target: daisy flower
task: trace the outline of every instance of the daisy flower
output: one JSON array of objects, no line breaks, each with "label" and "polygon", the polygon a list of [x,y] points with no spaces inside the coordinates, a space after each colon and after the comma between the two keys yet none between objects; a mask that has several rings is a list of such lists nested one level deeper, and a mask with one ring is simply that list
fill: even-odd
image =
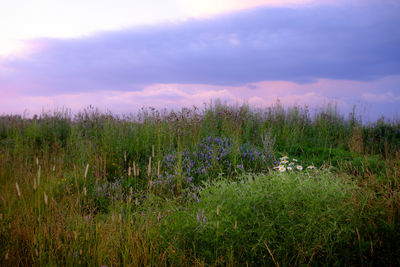
[{"label": "daisy flower", "polygon": [[280,169],[280,168],[285,166],[281,164],[273,168],[276,169]]},{"label": "daisy flower", "polygon": [[288,162],[288,160],[286,159],[284,159],[280,162],[283,164],[289,163]]},{"label": "daisy flower", "polygon": [[283,166],[281,166],[280,168],[279,166],[279,171],[282,172],[283,172],[287,169]]},{"label": "daisy flower", "polygon": [[292,167],[288,166],[287,169],[287,170],[292,171]]},{"label": "daisy flower", "polygon": [[316,168],[312,165],[311,165],[306,168],[308,169],[314,169]]},{"label": "daisy flower", "polygon": [[301,165],[298,165],[296,166],[297,170],[301,170],[299,171],[303,170],[303,167]]}]

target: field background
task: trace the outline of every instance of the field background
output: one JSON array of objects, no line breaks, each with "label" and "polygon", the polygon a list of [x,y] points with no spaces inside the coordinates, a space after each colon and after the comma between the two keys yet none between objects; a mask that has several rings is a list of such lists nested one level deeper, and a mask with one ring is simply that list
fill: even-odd
[{"label": "field background", "polygon": [[[65,111],[46,113],[30,118],[4,115],[0,117],[0,263],[4,266],[54,265],[113,266],[127,265],[138,266],[271,265],[367,265],[400,266],[400,121],[382,119],[364,124],[355,113],[344,116],[332,105],[311,114],[307,108],[297,106],[285,108],[278,103],[272,107],[260,110],[246,106],[228,106],[217,102],[200,109],[194,107],[176,112],[144,108],[135,115],[124,116],[102,112],[90,107],[75,115]],[[275,169],[283,155],[304,167],[303,171],[279,171]],[[311,164],[316,169],[307,169]]]}]

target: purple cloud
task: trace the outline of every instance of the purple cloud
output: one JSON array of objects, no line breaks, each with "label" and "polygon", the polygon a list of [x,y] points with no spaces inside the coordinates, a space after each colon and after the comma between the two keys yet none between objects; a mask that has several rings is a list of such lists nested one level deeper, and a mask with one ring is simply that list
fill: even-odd
[{"label": "purple cloud", "polygon": [[284,8],[259,8],[232,13],[208,19],[188,20],[183,22],[132,28],[113,32],[104,32],[83,38],[71,39],[42,39],[33,41],[43,45],[42,49],[22,57],[4,58],[0,61],[0,69],[9,70],[0,75],[0,88],[20,90],[27,94],[39,95],[106,90],[133,91],[140,90],[147,85],[157,83],[203,84],[235,86],[270,80],[280,80],[301,83],[309,83],[321,78],[365,81],[369,81],[390,75],[400,74],[400,15],[400,4],[373,4],[361,6],[350,5],[333,7],[321,6],[294,9]]}]

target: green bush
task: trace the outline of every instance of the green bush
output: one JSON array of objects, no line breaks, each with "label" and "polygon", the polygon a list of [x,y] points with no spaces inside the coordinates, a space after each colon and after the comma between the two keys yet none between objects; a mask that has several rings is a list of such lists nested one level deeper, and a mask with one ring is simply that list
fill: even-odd
[{"label": "green bush", "polygon": [[[338,260],[349,260],[344,258],[344,250],[354,238],[356,225],[360,214],[363,198],[358,189],[354,184],[345,181],[326,171],[314,171],[294,174],[273,172],[269,175],[245,175],[240,182],[230,182],[223,180],[206,184],[200,194],[200,202],[192,202],[185,208],[169,216],[162,233],[168,243],[172,235],[176,237],[175,245],[191,256],[202,258],[208,263],[228,262],[231,257],[235,259],[235,264],[273,265],[271,254],[280,265],[296,265],[314,263],[331,264]],[[357,202],[351,202],[354,195],[358,198]]]}]

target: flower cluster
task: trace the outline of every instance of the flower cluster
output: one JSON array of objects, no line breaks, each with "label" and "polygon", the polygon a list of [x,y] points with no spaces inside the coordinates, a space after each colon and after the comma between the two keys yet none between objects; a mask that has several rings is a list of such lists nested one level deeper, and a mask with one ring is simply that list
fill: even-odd
[{"label": "flower cluster", "polygon": [[208,137],[199,144],[196,151],[192,154],[196,160],[197,166],[197,171],[199,175],[205,174],[210,170],[217,165],[222,165],[229,169],[231,166],[228,156],[232,148],[232,144],[229,138],[223,137]]},{"label": "flower cluster", "polygon": [[248,142],[246,143],[240,147],[241,155],[244,160],[252,161],[254,162],[255,160],[264,159],[265,157],[262,152]]},{"label": "flower cluster", "polygon": [[204,214],[204,208],[203,210],[202,208],[201,213],[197,213],[196,216],[196,218],[198,222],[202,222],[204,223],[206,222],[206,218]]},{"label": "flower cluster", "polygon": [[[216,176],[220,173],[223,172],[229,175],[233,173],[235,167],[232,165],[231,158],[233,144],[230,139],[224,136],[216,137],[209,136],[200,142],[193,151],[186,150],[182,152],[181,159],[181,172],[184,189],[188,190],[192,193],[193,186],[199,184],[210,176]],[[175,190],[176,181],[178,174],[178,168],[177,170],[179,152],[175,151],[163,157],[163,165],[166,171],[152,182],[154,186],[162,187],[171,192]],[[258,150],[248,142],[240,147],[240,162],[247,163],[245,166],[254,166],[256,162],[262,162],[265,157],[262,152]],[[243,164],[239,165],[244,168]],[[197,201],[197,198],[193,199]]]},{"label": "flower cluster", "polygon": [[[274,169],[278,169],[280,172],[291,171],[301,171],[303,170],[303,166],[299,163],[297,159],[293,158],[292,157],[292,161],[288,156],[284,156],[280,158],[279,165],[274,167]],[[308,168],[306,169],[314,169],[316,168],[312,165],[310,165],[306,167]]]},{"label": "flower cluster", "polygon": [[125,192],[124,187],[121,183],[123,177],[120,179],[116,179],[115,181],[111,182],[106,182],[100,183],[96,180],[95,185],[94,195],[95,199],[108,199],[114,201],[121,201],[126,202],[130,199],[134,198],[135,194],[131,191],[129,192]]}]

